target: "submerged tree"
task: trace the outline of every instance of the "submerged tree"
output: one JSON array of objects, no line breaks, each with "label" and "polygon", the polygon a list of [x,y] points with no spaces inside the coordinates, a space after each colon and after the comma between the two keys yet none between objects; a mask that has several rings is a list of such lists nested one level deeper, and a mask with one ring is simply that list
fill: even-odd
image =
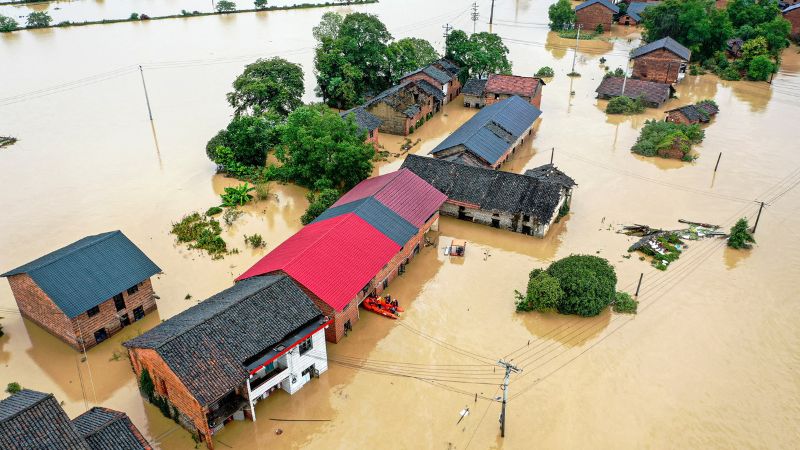
[{"label": "submerged tree", "polygon": [[233,1],[225,0],[219,0],[216,4],[216,8],[217,12],[223,13],[224,12],[232,12],[236,10],[236,5]]},{"label": "submerged tree", "polygon": [[559,280],[553,277],[546,272],[540,269],[536,269],[530,273],[526,294],[524,296],[517,291],[516,309],[519,311],[538,311],[543,312],[557,309],[559,304],[563,298],[564,294],[561,288]]},{"label": "submerged tree", "polygon": [[390,75],[393,83],[396,83],[403,75],[407,73],[428,65],[439,59],[439,55],[429,42],[420,38],[404,38],[388,44],[387,53]]},{"label": "submerged tree", "polygon": [[571,3],[569,0],[559,0],[555,3],[550,5],[548,11],[550,29],[556,31],[567,29],[573,25],[576,19],[576,15]]},{"label": "submerged tree", "polygon": [[301,224],[306,225],[313,221],[340,198],[341,194],[337,189],[327,188],[317,192],[312,191],[307,194],[309,205],[305,213],[301,217]]},{"label": "submerged tree", "polygon": [[37,28],[48,27],[52,21],[51,16],[45,11],[36,11],[30,13],[27,17],[27,26],[30,28]]},{"label": "submerged tree", "polygon": [[731,229],[727,244],[730,247],[736,249],[747,249],[751,248],[751,244],[756,242],[750,230],[748,222],[746,218],[740,218]]},{"label": "submerged tree", "polygon": [[733,35],[733,27],[726,11],[717,9],[714,2],[706,0],[667,0],[649,8],[643,18],[642,24],[646,30],[645,35],[646,40],[650,42],[666,37],[671,37],[693,51],[693,57],[704,59],[713,56],[715,52],[723,48],[727,39]]},{"label": "submerged tree", "polygon": [[475,33],[468,37],[464,31],[456,30],[448,35],[446,42],[446,57],[461,67],[459,78],[464,82],[468,77],[485,78],[490,74],[500,73],[505,74],[510,74],[512,65],[507,58],[509,51],[498,34],[485,32]]},{"label": "submerged tree", "polygon": [[259,59],[255,62],[246,66],[244,72],[236,78],[233,84],[234,91],[227,94],[228,101],[238,115],[254,112],[271,110],[282,116],[286,116],[302,104],[302,96],[305,90],[303,71],[300,66],[278,57],[267,59]]},{"label": "submerged tree", "polygon": [[[222,156],[231,156],[233,162],[246,166],[261,166],[265,164],[267,152],[274,147],[278,141],[277,126],[283,119],[273,111],[253,116],[245,115],[234,117],[226,128],[222,130],[209,141],[206,147],[206,151],[209,159],[223,166],[229,163],[231,159],[223,159]],[[218,149],[228,149],[223,154],[218,153]]]},{"label": "submerged tree", "polygon": [[19,25],[17,21],[10,17],[5,16],[0,14],[0,32],[8,32],[15,31]]},{"label": "submerged tree", "polygon": [[558,306],[558,311],[563,314],[577,314],[583,316],[596,316],[615,299],[617,278],[614,269],[605,259],[591,255],[572,255],[553,263],[547,270],[548,274],[557,279],[564,295]]}]

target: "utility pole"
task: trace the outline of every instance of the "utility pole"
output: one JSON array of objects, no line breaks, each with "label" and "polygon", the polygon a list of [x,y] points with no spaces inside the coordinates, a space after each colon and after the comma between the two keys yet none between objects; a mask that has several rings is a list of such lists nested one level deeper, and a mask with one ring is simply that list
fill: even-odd
[{"label": "utility pole", "polygon": [[554,156],[554,147],[552,147],[551,150],[551,155],[550,162],[551,166],[553,164]]},{"label": "utility pole", "polygon": [[505,369],[505,375],[502,390],[503,388],[502,406],[500,418],[500,423],[501,437],[504,437],[505,433],[506,412],[507,396],[510,374],[512,372],[517,373],[522,371],[515,366],[509,363],[502,360],[499,360],[497,365]]},{"label": "utility pole", "polygon": [[640,277],[637,286],[635,296],[635,298],[638,298],[639,293],[643,278],[643,273],[640,273]]},{"label": "utility pole", "polygon": [[622,89],[621,96],[624,96],[625,89],[626,85],[627,77],[630,61],[630,57],[629,54],[626,58],[626,62],[624,70],[624,75]]},{"label": "utility pole", "polygon": [[445,54],[447,54],[447,39],[449,35],[450,31],[452,31],[453,27],[448,23],[445,25],[441,27],[445,30],[443,35],[445,43]]},{"label": "utility pole", "polygon": [[478,7],[477,2],[473,2],[472,6],[471,19],[473,22],[473,35],[476,31],[476,24],[479,18]]},{"label": "utility pole", "polygon": [[571,73],[575,73],[575,65],[578,52],[579,41],[580,37],[580,32],[582,27],[583,26],[579,24],[577,27],[576,42],[575,52],[574,55],[572,65],[572,69]]},{"label": "utility pole", "polygon": [[143,66],[139,65],[139,68],[142,80],[147,107],[150,121],[152,122],[153,118],[150,104],[148,95],[144,76],[142,67]]},{"label": "utility pole", "polygon": [[718,157],[714,170],[715,174],[717,170],[721,159],[722,153],[721,151],[718,156]]},{"label": "utility pole", "polygon": [[760,205],[756,220],[752,230],[753,235],[756,231],[760,218],[763,208],[765,205],[764,201],[760,202]]},{"label": "utility pole", "polygon": [[491,26],[493,23],[493,16],[494,12],[495,0],[492,0],[489,25],[490,24]]}]

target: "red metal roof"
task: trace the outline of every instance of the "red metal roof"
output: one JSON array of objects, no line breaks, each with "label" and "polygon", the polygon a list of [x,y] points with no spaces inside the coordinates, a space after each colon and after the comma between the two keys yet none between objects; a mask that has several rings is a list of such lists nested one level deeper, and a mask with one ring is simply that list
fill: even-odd
[{"label": "red metal roof", "polygon": [[528,97],[533,97],[540,82],[539,79],[532,77],[526,77],[511,75],[492,74],[489,77],[485,87],[484,92],[489,93],[516,95]]},{"label": "red metal roof", "polygon": [[401,217],[419,229],[430,216],[434,214],[448,198],[442,193],[408,169],[404,168],[398,171],[372,178],[363,181],[339,199],[332,207],[339,206],[368,197],[373,197]]},{"label": "red metal roof", "polygon": [[239,277],[236,281],[277,271],[283,271],[316,295],[327,304],[340,312],[361,290],[391,259],[401,247],[355,214],[350,213],[308,225],[277,247]]}]

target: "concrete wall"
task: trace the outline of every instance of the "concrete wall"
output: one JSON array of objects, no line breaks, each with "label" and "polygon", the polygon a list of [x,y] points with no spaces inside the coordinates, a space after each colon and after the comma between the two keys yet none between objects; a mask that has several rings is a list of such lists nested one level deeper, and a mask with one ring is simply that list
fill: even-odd
[{"label": "concrete wall", "polygon": [[576,11],[576,25],[581,25],[583,30],[590,32],[594,32],[598,25],[603,25],[604,31],[610,31],[613,21],[614,12],[600,4],[596,3]]},{"label": "concrete wall", "polygon": [[463,98],[464,106],[468,107],[472,107],[481,108],[485,105],[483,97],[475,95],[464,93]]},{"label": "concrete wall", "polygon": [[328,370],[326,341],[324,330],[319,330],[310,338],[312,341],[312,349],[300,356],[299,345],[286,354],[286,365],[290,372],[290,376],[281,383],[281,388],[290,394],[293,394],[300,390],[307,382],[301,373],[312,365],[321,374]]},{"label": "concrete wall", "polygon": [[632,77],[656,82],[672,84],[678,81],[678,78],[683,61],[680,57],[665,49],[660,49],[633,59],[633,70]]}]

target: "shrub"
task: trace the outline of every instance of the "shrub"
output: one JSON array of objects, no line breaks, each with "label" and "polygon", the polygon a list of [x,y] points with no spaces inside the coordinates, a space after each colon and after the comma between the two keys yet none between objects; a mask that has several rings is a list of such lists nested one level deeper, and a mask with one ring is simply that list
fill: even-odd
[{"label": "shrub", "polygon": [[250,192],[255,190],[255,188],[246,183],[234,187],[226,187],[223,194],[221,194],[222,206],[229,207],[243,206],[254,198],[250,193]]},{"label": "shrub", "polygon": [[551,67],[547,66],[543,66],[536,72],[535,76],[540,77],[554,77],[554,71]]},{"label": "shrub", "polygon": [[310,192],[307,196],[310,203],[308,208],[301,218],[301,222],[306,225],[312,222],[321,214],[338,200],[341,195],[339,191],[335,189],[323,189],[318,193]]},{"label": "shrub", "polygon": [[35,28],[48,27],[52,21],[51,16],[47,12],[43,11],[35,11],[30,13],[27,17],[27,26],[30,28]]},{"label": "shrub", "polygon": [[10,382],[9,384],[8,382],[5,392],[6,392],[10,394],[14,394],[19,392],[22,390],[22,386],[17,382]]},{"label": "shrub", "polygon": [[17,21],[10,17],[5,16],[0,14],[0,32],[11,32],[17,29],[19,25]]},{"label": "shrub", "polygon": [[256,183],[255,188],[256,198],[261,201],[269,199],[271,190],[268,182]]},{"label": "shrub", "polygon": [[624,73],[623,69],[618,67],[613,71],[607,71],[604,75],[604,79],[607,78],[615,77],[617,78],[625,76],[625,71]]},{"label": "shrub", "polygon": [[704,131],[697,125],[676,124],[671,122],[652,120],[647,120],[635,144],[632,148],[632,152],[645,156],[658,156],[660,150],[666,150],[678,146],[685,155],[691,150],[691,145],[701,142],[704,137]]},{"label": "shrub", "polygon": [[518,311],[545,311],[556,310],[564,294],[560,286],[559,280],[553,277],[546,272],[539,270],[537,274],[530,278],[525,296],[517,292],[517,298],[516,307]]},{"label": "shrub", "polygon": [[598,24],[596,28],[595,27],[595,32],[596,34],[600,34],[604,33],[604,28],[602,24]]},{"label": "shrub", "polygon": [[140,376],[139,384],[140,390],[148,400],[152,401],[155,393],[155,386],[153,381],[149,373],[148,369],[143,368]]},{"label": "shrub", "polygon": [[613,308],[614,311],[620,313],[636,313],[638,308],[638,301],[632,298],[629,294],[625,292],[620,291],[616,293]]},{"label": "shrub", "polygon": [[171,234],[175,234],[179,243],[189,243],[189,249],[201,249],[207,251],[210,256],[214,259],[220,259],[228,252],[226,244],[220,236],[221,231],[221,227],[218,221],[201,216],[199,213],[195,212],[183,217],[179,222],[172,224]]},{"label": "shrub", "polygon": [[733,66],[729,66],[719,73],[719,75],[723,80],[736,81],[740,80],[741,78],[739,71]]},{"label": "shrub", "polygon": [[751,248],[751,244],[756,242],[750,230],[748,222],[746,218],[740,218],[731,229],[727,244],[730,247],[736,249],[747,249]]},{"label": "shrub", "polygon": [[606,110],[607,114],[623,114],[627,115],[638,114],[644,112],[646,106],[643,100],[639,98],[633,99],[623,96],[619,96],[611,99],[608,103]]},{"label": "shrub", "polygon": [[414,125],[410,126],[409,130],[409,134],[413,134],[415,129]]},{"label": "shrub", "polygon": [[261,235],[256,233],[250,236],[246,235],[245,234],[244,239],[245,243],[249,245],[253,248],[263,248],[266,244]]},{"label": "shrub", "polygon": [[759,81],[766,81],[770,76],[770,75],[776,71],[776,65],[767,55],[760,55],[753,57],[747,69],[747,76],[750,80]]},{"label": "shrub", "polygon": [[221,13],[228,12],[232,12],[236,10],[236,5],[234,2],[227,0],[219,0],[216,4],[216,8],[217,12]]},{"label": "shrub", "polygon": [[215,206],[208,209],[205,214],[208,218],[209,217],[219,214],[223,212],[223,208],[216,206]]},{"label": "shrub", "polygon": [[130,14],[129,19],[132,20],[139,20],[139,14],[135,12],[134,12]]},{"label": "shrub", "polygon": [[546,273],[558,280],[564,295],[558,303],[558,311],[563,314],[577,314],[583,316],[593,316],[597,315],[614,300],[617,280],[614,269],[605,259],[591,255],[572,255],[551,264]]}]

